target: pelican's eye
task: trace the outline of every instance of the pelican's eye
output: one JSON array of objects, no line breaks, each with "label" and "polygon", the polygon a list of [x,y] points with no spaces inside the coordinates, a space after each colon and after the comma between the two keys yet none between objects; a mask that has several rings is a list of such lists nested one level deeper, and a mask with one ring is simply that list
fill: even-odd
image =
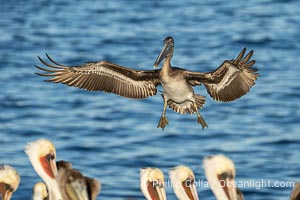
[{"label": "pelican's eye", "polygon": [[55,155],[50,153],[46,155],[46,159],[49,161],[50,161],[55,159]]},{"label": "pelican's eye", "polygon": [[185,181],[185,186],[188,187],[192,187],[193,183],[194,185],[194,180],[189,178],[188,177]]},{"label": "pelican's eye", "polygon": [[229,179],[233,179],[234,178],[232,173],[225,172],[220,175],[223,180],[226,180],[228,178]]},{"label": "pelican's eye", "polygon": [[5,185],[5,190],[8,191],[13,192],[14,191],[12,187],[10,186],[12,185],[6,184]]},{"label": "pelican's eye", "polygon": [[160,181],[158,180],[153,182],[153,186],[156,187],[163,188],[163,183]]}]

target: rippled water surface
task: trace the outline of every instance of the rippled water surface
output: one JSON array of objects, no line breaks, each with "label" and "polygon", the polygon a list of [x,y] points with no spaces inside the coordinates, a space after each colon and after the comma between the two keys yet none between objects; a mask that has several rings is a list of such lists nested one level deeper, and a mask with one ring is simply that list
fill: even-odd
[{"label": "rippled water surface", "polygon": [[[167,175],[168,169],[179,164],[189,165],[194,171],[197,179],[206,181],[202,165],[203,158],[208,155],[221,153],[235,160],[238,181],[259,180],[282,181],[300,181],[300,137],[299,128],[300,108],[299,104],[300,90],[300,36],[300,1],[283,1],[268,0],[258,1],[200,1],[196,0],[184,1],[71,1],[17,1],[13,0],[2,3],[0,10],[0,137],[1,150],[0,163],[6,163],[15,167],[21,175],[21,184],[12,199],[30,199],[33,184],[41,180],[33,170],[23,150],[27,143],[42,137],[52,140],[57,149],[57,158],[73,162],[74,167],[80,170],[86,175],[99,179],[102,183],[101,199],[143,199],[139,186],[139,168],[149,166],[159,167]],[[207,96],[207,103],[201,112],[210,127],[203,131],[196,122],[196,115],[180,115],[168,110],[167,115],[170,123],[163,132],[156,128],[162,109],[163,104],[160,94],[145,100],[130,100],[111,94],[89,92],[59,84],[45,83],[42,78],[33,74],[38,71],[32,66],[39,63],[36,56],[48,53],[59,62],[70,65],[76,65],[89,61],[108,60],[114,63],[138,69],[152,69],[153,63],[163,45],[162,39],[170,34],[175,40],[175,53],[173,59],[173,65],[200,71],[211,71],[217,67],[226,59],[233,59],[244,46],[255,50],[254,58],[261,75],[255,86],[248,95],[232,103],[219,103],[211,100],[203,87],[196,88],[196,92]],[[291,187],[263,187],[259,189],[252,187],[243,187],[245,199],[287,199],[292,189]],[[209,188],[197,187],[201,199],[215,199]],[[176,199],[172,189],[167,187],[167,195],[169,199]]]}]

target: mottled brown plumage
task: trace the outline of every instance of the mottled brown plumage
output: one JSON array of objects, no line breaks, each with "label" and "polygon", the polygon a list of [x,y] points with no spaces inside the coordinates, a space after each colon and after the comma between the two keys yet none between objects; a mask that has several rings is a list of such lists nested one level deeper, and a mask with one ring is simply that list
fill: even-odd
[{"label": "mottled brown plumage", "polygon": [[77,199],[88,200],[96,200],[96,198],[100,191],[101,186],[100,182],[95,179],[87,177],[86,177],[79,171],[72,168],[72,164],[68,162],[64,161],[58,161],[57,163],[58,175],[58,181],[61,193],[64,200],[73,200]]},{"label": "mottled brown plumage", "polygon": [[250,68],[255,64],[254,60],[249,61],[253,54],[252,50],[244,57],[247,48],[243,49],[235,60],[225,60],[216,70],[206,73],[189,71],[184,69],[171,66],[171,60],[174,50],[174,41],[172,37],[168,37],[164,40],[165,44],[154,65],[156,68],[163,59],[164,61],[162,68],[155,70],[136,70],[104,61],[88,63],[78,66],[67,66],[59,64],[46,54],[47,58],[55,65],[50,64],[39,57],[40,62],[51,68],[44,68],[36,66],[40,70],[50,73],[37,73],[38,75],[52,77],[45,81],[61,83],[91,91],[102,91],[116,94],[127,98],[140,99],[155,95],[157,92],[157,86],[162,84],[163,90],[164,110],[158,126],[164,129],[168,122],[165,116],[166,107],[168,106],[176,112],[181,114],[190,113],[188,114],[197,113],[199,124],[200,122],[203,128],[208,126],[198,111],[198,109],[202,108],[205,102],[205,98],[198,94],[194,94],[193,86],[195,86],[203,84],[212,98],[217,101],[227,102],[235,100],[246,94],[254,84],[259,75],[256,69]]}]

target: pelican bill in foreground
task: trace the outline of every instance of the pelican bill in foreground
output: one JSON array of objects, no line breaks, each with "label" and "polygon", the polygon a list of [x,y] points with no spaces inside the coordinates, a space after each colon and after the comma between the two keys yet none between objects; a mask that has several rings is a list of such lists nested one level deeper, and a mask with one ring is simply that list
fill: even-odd
[{"label": "pelican bill in foreground", "polygon": [[178,166],[171,169],[170,168],[169,175],[173,189],[176,195],[179,200],[199,200],[196,188],[194,182],[195,184],[195,177],[193,172],[189,167],[181,165]]},{"label": "pelican bill in foreground", "polygon": [[17,171],[12,167],[8,165],[0,165],[0,194],[3,200],[10,200],[12,196],[13,192],[15,192],[17,189],[19,185],[20,181],[20,177]]},{"label": "pelican bill in foreground", "polygon": [[190,114],[197,113],[198,123],[202,124],[202,128],[208,127],[204,119],[197,110],[202,108],[205,103],[205,97],[194,93],[193,87],[199,85],[204,85],[212,98],[217,101],[227,102],[235,100],[248,93],[251,87],[255,84],[258,74],[256,69],[250,68],[255,64],[254,60],[249,61],[253,54],[251,50],[244,58],[246,47],[242,50],[236,59],[226,60],[214,71],[206,73],[189,71],[181,68],[173,67],[171,61],[174,51],[174,40],[171,36],[164,39],[164,47],[154,63],[155,68],[163,61],[162,69],[146,70],[137,70],[118,65],[105,61],[95,62],[91,62],[77,66],[66,66],[58,63],[46,54],[47,57],[52,64],[48,63],[39,57],[40,62],[51,68],[43,68],[36,65],[37,68],[48,73],[36,73],[41,76],[52,77],[46,81],[58,83],[62,83],[67,85],[85,89],[91,91],[102,91],[119,95],[124,97],[136,99],[141,99],[156,95],[157,91],[157,86],[161,85],[163,89],[162,95],[164,104],[161,117],[157,127],[164,129],[168,122],[165,112],[168,105],[174,111],[181,114]]},{"label": "pelican bill in foreground", "polygon": [[164,176],[161,170],[157,168],[153,168],[147,167],[149,168],[142,168],[140,171],[140,188],[142,192],[147,200],[166,200],[166,194],[164,186]]},{"label": "pelican bill in foreground", "polygon": [[204,159],[203,164],[205,172],[206,177],[211,188],[217,200],[244,200],[243,193],[235,187],[236,186],[235,181],[235,173],[236,175],[234,164],[232,160],[227,157],[223,155],[215,155],[213,156],[209,156]]}]

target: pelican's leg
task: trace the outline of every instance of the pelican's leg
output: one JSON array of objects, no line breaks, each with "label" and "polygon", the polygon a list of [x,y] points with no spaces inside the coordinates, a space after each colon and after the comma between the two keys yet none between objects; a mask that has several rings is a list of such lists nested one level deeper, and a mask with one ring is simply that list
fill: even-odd
[{"label": "pelican's leg", "polygon": [[197,107],[196,102],[193,102],[194,106],[196,109],[198,120],[198,124],[199,122],[202,126],[202,129],[206,128],[204,127],[208,128],[208,126],[205,121],[204,119],[199,112]]},{"label": "pelican's leg", "polygon": [[168,101],[164,100],[164,105],[162,114],[159,122],[157,126],[157,128],[161,127],[163,130],[167,124],[168,126],[168,120],[165,115],[167,106],[167,102]]}]

